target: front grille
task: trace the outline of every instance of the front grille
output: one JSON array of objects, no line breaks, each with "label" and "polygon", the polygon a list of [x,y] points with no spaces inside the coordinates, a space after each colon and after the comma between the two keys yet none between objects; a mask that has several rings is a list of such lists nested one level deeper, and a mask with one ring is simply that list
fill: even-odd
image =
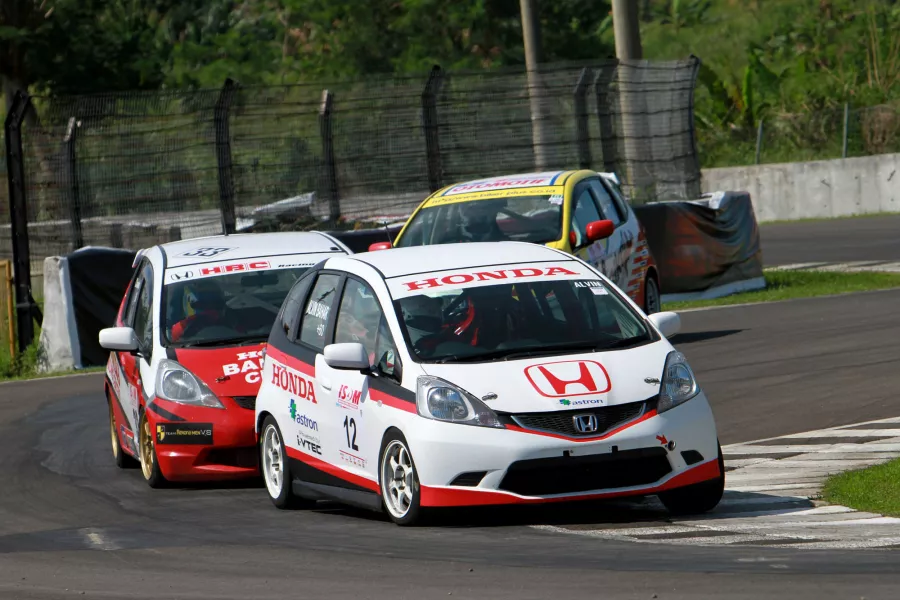
[{"label": "front grille", "polygon": [[207,465],[224,465],[232,467],[245,468],[256,468],[258,465],[257,447],[244,447],[242,448],[214,448],[209,450],[202,462]]},{"label": "front grille", "polygon": [[236,396],[232,399],[241,407],[245,409],[255,410],[256,396]]},{"label": "front grille", "polygon": [[655,447],[587,456],[568,456],[518,461],[511,465],[501,483],[500,489],[525,496],[540,496],[572,493],[646,485],[656,482],[671,472],[666,450],[661,447]]},{"label": "front grille", "polygon": [[[595,437],[601,435],[641,416],[650,407],[650,400],[619,405],[552,412],[532,413],[524,413],[509,415],[513,422],[526,429],[575,437]],[[588,414],[596,416],[598,423],[598,430],[588,433],[580,433],[575,429],[574,416]]]}]

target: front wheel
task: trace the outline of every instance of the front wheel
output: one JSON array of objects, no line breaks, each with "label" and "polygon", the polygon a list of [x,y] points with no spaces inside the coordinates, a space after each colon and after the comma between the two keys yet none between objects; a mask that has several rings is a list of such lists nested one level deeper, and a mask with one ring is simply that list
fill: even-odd
[{"label": "front wheel", "polygon": [[421,491],[414,463],[405,439],[397,430],[387,437],[380,458],[380,483],[383,505],[392,521],[399,525],[407,526],[416,524],[422,517],[422,510],[420,506]]},{"label": "front wheel", "polygon": [[139,428],[139,451],[141,468],[145,479],[151,488],[158,488],[165,487],[168,482],[161,472],[155,449],[154,436],[148,419],[146,413],[142,413],[140,417]]},{"label": "front wheel", "polygon": [[693,515],[705,513],[715,508],[723,497],[725,482],[725,472],[723,455],[720,446],[718,452],[718,463],[720,475],[715,479],[660,493],[658,497],[672,515]]},{"label": "front wheel", "polygon": [[299,508],[307,508],[315,505],[315,501],[300,498],[294,495],[292,488],[293,479],[281,432],[273,416],[267,416],[263,422],[262,435],[260,441],[260,461],[262,473],[269,496],[275,506],[280,509]]}]

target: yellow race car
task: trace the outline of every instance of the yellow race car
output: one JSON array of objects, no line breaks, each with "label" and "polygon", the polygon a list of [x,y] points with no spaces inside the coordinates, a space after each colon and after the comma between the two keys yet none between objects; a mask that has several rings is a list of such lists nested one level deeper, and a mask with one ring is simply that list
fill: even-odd
[{"label": "yellow race car", "polygon": [[423,200],[393,241],[371,244],[369,250],[453,243],[513,240],[543,244],[575,255],[598,268],[648,314],[661,311],[659,276],[642,227],[630,206],[624,199],[615,176],[587,170],[519,174],[458,183],[439,190]]}]

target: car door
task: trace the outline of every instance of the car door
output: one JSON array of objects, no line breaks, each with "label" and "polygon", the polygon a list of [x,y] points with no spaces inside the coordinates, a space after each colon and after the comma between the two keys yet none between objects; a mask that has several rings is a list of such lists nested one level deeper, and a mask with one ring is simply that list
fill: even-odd
[{"label": "car door", "polygon": [[614,280],[615,266],[614,255],[611,250],[615,247],[611,242],[612,238],[598,240],[592,243],[588,243],[586,230],[588,223],[605,219],[599,209],[594,195],[591,190],[591,180],[584,180],[575,186],[573,193],[573,204],[571,213],[570,240],[573,254],[597,268],[607,276]]},{"label": "car door", "polygon": [[610,277],[618,287],[633,297],[640,287],[643,272],[637,269],[635,248],[639,232],[639,226],[636,218],[613,193],[606,183],[599,178],[590,178],[588,182],[603,217],[613,222],[615,229],[609,240],[607,251],[610,256],[610,268],[614,274]]},{"label": "car door", "polygon": [[134,424],[137,428],[139,409],[142,400],[147,399],[145,382],[150,381],[154,375],[151,364],[153,357],[154,339],[153,335],[155,319],[154,302],[154,275],[152,267],[148,260],[142,265],[141,287],[136,300],[132,325],[138,341],[138,350],[136,355],[131,355],[132,363],[132,374],[126,377],[131,380],[133,386],[131,401],[133,409]]},{"label": "car door", "polygon": [[[129,428],[133,432],[137,432],[138,415],[140,406],[142,378],[141,379],[138,353],[115,352],[115,359],[121,371],[122,376],[118,382],[119,387],[116,391]],[[134,328],[139,340],[141,336],[136,326],[145,326],[144,314],[149,314],[150,310],[149,306],[152,302],[152,268],[146,259],[138,266],[137,273],[127,299],[124,313],[120,326]]]},{"label": "car door", "polygon": [[383,309],[372,287],[361,279],[348,275],[344,285],[334,327],[334,344],[359,342],[367,351],[370,367],[378,376],[347,369],[334,369],[325,364],[324,358],[316,363],[316,378],[331,383],[329,408],[336,416],[332,424],[339,435],[334,455],[341,467],[359,476],[372,479],[376,476],[382,433],[370,392],[374,380],[382,376],[392,377],[397,359],[397,353]]}]

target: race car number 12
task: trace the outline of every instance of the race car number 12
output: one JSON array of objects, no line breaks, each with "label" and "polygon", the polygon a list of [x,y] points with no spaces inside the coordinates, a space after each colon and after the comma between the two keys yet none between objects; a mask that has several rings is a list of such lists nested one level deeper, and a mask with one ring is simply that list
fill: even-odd
[{"label": "race car number 12", "polygon": [[[344,425],[347,442],[347,446],[355,451],[359,450],[359,449],[356,443],[357,429],[356,424],[354,418],[345,417]],[[351,436],[350,429],[352,429],[352,440]]]}]

